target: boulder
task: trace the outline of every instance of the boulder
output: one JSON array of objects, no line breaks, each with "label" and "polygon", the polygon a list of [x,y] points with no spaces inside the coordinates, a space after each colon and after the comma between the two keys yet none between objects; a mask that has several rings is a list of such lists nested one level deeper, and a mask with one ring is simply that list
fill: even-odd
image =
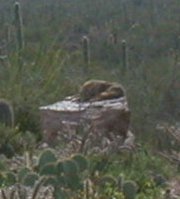
[{"label": "boulder", "polygon": [[72,98],[74,97],[69,97],[55,104],[40,107],[41,124],[43,135],[44,140],[49,144],[55,144],[59,142],[58,138],[64,136],[71,137],[74,135],[80,135],[80,141],[82,145],[86,140],[89,136],[91,134],[97,135],[101,138],[106,137],[111,141],[117,136],[121,137],[124,142],[128,137],[129,128],[130,122],[130,112],[127,101],[126,97],[123,97],[115,99],[106,100],[91,102],[80,102]]}]

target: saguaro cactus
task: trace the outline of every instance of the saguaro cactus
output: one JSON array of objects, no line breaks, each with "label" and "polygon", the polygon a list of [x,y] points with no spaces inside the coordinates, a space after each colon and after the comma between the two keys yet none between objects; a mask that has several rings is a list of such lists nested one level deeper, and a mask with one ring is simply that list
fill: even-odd
[{"label": "saguaro cactus", "polygon": [[126,40],[122,40],[122,60],[123,70],[126,71],[128,67],[128,58],[127,45]]},{"label": "saguaro cactus", "polygon": [[128,8],[127,1],[122,1],[122,16],[124,20],[124,24],[129,25],[130,23],[130,19],[128,11],[129,11]]},{"label": "saguaro cactus", "polygon": [[5,124],[3,125],[12,127],[14,124],[14,112],[12,107],[8,102],[4,100],[0,100],[0,123]]},{"label": "saguaro cactus", "polygon": [[89,38],[87,36],[83,36],[82,42],[83,52],[83,56],[85,64],[89,64],[90,62],[90,55],[89,42]]},{"label": "saguaro cactus", "polygon": [[[9,45],[11,41],[11,27],[8,23],[5,25],[6,37],[6,41],[8,48],[9,46]],[[8,49],[8,50],[9,50],[10,49]]]},{"label": "saguaro cactus", "polygon": [[21,13],[20,4],[19,2],[15,2],[14,7],[15,23],[16,33],[17,45],[18,51],[21,51],[23,49],[24,45],[24,41],[23,28],[22,17]]}]

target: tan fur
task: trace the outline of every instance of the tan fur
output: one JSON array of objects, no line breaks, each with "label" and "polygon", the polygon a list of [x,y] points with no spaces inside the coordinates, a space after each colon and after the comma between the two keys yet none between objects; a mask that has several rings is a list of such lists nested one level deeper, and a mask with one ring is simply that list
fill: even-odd
[{"label": "tan fur", "polygon": [[103,100],[117,98],[126,96],[125,95],[125,91],[122,85],[114,82],[109,82],[101,80],[90,80],[86,82],[85,82],[81,88],[80,91],[80,100],[84,102],[87,101],[99,101]]}]

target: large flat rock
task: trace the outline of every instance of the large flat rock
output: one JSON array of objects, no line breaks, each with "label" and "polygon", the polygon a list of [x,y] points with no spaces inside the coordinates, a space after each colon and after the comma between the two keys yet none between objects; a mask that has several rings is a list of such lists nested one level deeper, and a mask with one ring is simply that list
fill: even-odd
[{"label": "large flat rock", "polygon": [[69,133],[76,134],[80,127],[83,127],[85,131],[89,130],[95,133],[100,133],[105,136],[109,137],[109,133],[113,133],[118,134],[122,136],[126,136],[129,127],[130,119],[130,113],[127,101],[125,97],[115,99],[99,101],[95,102],[81,102],[75,101],[70,97],[62,101],[46,106],[40,107],[41,123],[43,134],[44,140],[49,143],[53,143],[56,139],[58,135],[63,134]]}]

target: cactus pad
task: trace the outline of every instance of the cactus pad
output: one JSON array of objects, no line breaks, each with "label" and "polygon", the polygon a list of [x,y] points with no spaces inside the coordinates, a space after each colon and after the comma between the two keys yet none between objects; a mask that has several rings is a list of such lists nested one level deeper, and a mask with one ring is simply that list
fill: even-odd
[{"label": "cactus pad", "polygon": [[49,163],[47,164],[43,167],[42,167],[40,171],[40,175],[56,175],[57,173],[57,168],[55,163]]},{"label": "cactus pad", "polygon": [[33,187],[38,179],[39,179],[39,177],[36,173],[32,172],[30,173],[29,173],[24,177],[23,182],[24,185],[27,186]]},{"label": "cactus pad", "polygon": [[30,169],[29,169],[25,167],[20,170],[19,171],[17,175],[18,181],[21,182],[22,182],[25,176],[29,173],[30,173]]},{"label": "cactus pad", "polygon": [[78,167],[75,161],[68,159],[69,160],[65,160],[63,163],[63,172],[68,175],[74,174],[78,172],[78,170],[79,172]]},{"label": "cactus pad", "polygon": [[77,164],[79,169],[81,172],[87,169],[88,167],[88,161],[87,160],[83,155],[77,154],[78,155],[74,155],[72,158]]},{"label": "cactus pad", "polygon": [[7,172],[5,175],[5,179],[4,183],[6,186],[10,186],[15,184],[16,182],[16,175],[12,172]]},{"label": "cactus pad", "polygon": [[135,199],[137,191],[137,184],[133,181],[126,181],[123,185],[123,192],[126,198],[129,199]]},{"label": "cactus pad", "polygon": [[55,155],[51,149],[47,149],[43,151],[39,158],[38,167],[40,171],[44,166],[45,165],[49,163],[51,163],[56,162],[57,158],[56,159]]}]

